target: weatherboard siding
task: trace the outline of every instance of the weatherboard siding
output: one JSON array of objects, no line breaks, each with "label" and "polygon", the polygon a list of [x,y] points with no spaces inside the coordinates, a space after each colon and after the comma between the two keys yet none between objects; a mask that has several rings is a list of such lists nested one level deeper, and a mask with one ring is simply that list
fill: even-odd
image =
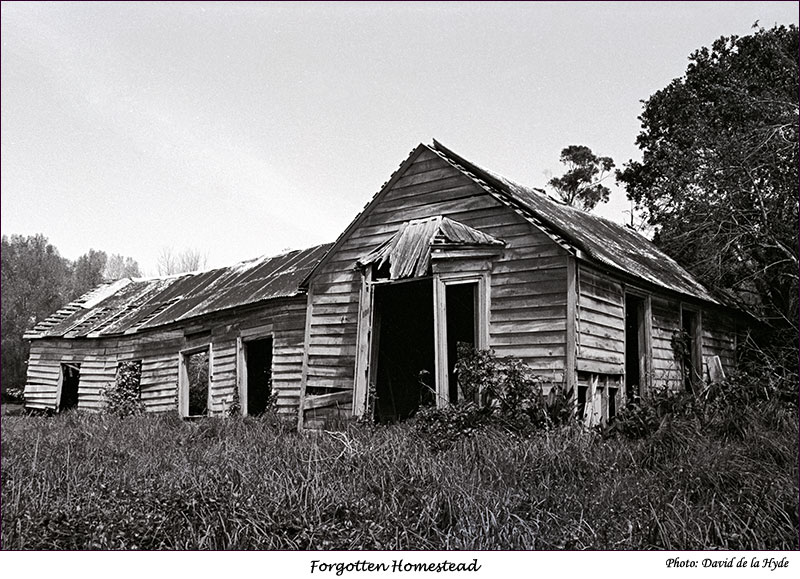
[{"label": "weatherboard siding", "polygon": [[581,263],[578,267],[577,343],[577,358],[576,367],[578,372],[589,372],[599,374],[620,375],[624,374],[625,348],[624,294],[622,284],[610,277]]},{"label": "weatherboard siding", "polygon": [[295,417],[299,403],[306,307],[305,296],[275,300],[260,307],[214,315],[175,327],[110,338],[81,339],[49,338],[32,340],[25,392],[26,407],[41,409],[56,409],[56,398],[62,362],[81,363],[78,409],[99,412],[104,406],[103,389],[115,382],[118,363],[124,361],[141,361],[141,399],[147,412],[173,411],[177,409],[179,365],[181,351],[211,345],[210,372],[211,414],[222,414],[230,407],[237,384],[237,338],[252,339],[273,337],[273,388],[277,395],[276,405],[279,414]]},{"label": "weatherboard siding", "polygon": [[353,389],[355,367],[361,275],[355,268],[356,260],[393,236],[405,221],[443,215],[508,243],[494,263],[491,272],[489,345],[500,356],[518,356],[548,379],[562,381],[565,367],[567,264],[568,254],[536,227],[488,193],[476,183],[431,151],[423,150],[379,198],[311,279],[310,320],[307,336],[307,358],[305,372],[305,390],[308,396]]},{"label": "weatherboard siding", "polygon": [[736,364],[736,354],[738,329],[732,316],[719,310],[709,309],[702,312],[702,353],[704,365],[704,380],[710,376],[708,366],[710,358],[718,355],[724,371],[728,376],[734,371]]}]

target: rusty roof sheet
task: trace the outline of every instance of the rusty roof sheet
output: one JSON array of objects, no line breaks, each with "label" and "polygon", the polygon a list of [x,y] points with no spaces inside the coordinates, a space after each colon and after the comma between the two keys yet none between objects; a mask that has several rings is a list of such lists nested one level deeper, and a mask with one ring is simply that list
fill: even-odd
[{"label": "rusty roof sheet", "polygon": [[554,230],[560,236],[591,259],[644,280],[652,284],[680,293],[715,303],[719,303],[704,286],[674,260],[661,251],[651,242],[630,228],[565,204],[550,197],[542,190],[523,186],[473,164],[435,141],[431,149],[492,193],[497,194]]},{"label": "rusty roof sheet", "polygon": [[388,240],[357,260],[357,265],[362,266],[376,263],[379,269],[388,263],[390,268],[389,279],[400,279],[425,276],[430,272],[431,248],[437,245],[462,246],[475,246],[488,245],[503,246],[504,242],[466,225],[443,216],[414,220],[403,223],[398,231]]},{"label": "rusty roof sheet", "polygon": [[292,251],[278,256],[256,258],[229,267],[153,279],[122,280],[96,288],[63,308],[34,327],[25,337],[31,339],[49,337],[88,338],[128,334],[202,316],[224,310],[259,303],[271,299],[294,296],[302,293],[300,283],[332,245],[326,244],[303,250]]}]

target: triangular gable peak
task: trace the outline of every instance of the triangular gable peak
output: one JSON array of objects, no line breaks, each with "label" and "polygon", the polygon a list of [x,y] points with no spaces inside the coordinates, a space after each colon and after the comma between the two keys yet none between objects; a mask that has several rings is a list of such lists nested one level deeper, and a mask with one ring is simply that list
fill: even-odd
[{"label": "triangular gable peak", "polygon": [[310,281],[314,276],[316,272],[321,270],[332,258],[351,234],[364,220],[369,215],[370,211],[385,195],[402,175],[408,167],[412,165],[419,155],[426,150],[435,152],[424,144],[420,144],[410,152],[408,156],[392,174],[389,179],[385,182],[381,188],[356,216],[340,235],[339,235],[330,248],[317,264],[301,282],[300,287],[307,289]]},{"label": "triangular gable peak", "polygon": [[540,230],[563,249],[571,254],[575,255],[575,248],[543,222],[513,203],[508,197],[470,171],[469,168],[456,162],[453,156],[447,156],[437,149],[438,144],[434,139],[434,145],[419,144],[400,165],[369,202],[338,237],[326,254],[302,282],[300,286],[307,288],[312,278],[330,262],[352,234],[369,216],[372,211],[387,195],[395,184],[423,153],[428,153],[440,160],[448,167],[452,168],[478,186],[496,201],[515,212],[524,220]]},{"label": "triangular gable peak", "polygon": [[430,274],[432,251],[437,247],[479,248],[487,246],[502,247],[506,244],[499,239],[444,216],[436,217],[408,221],[388,240],[357,260],[356,264],[360,267],[374,265],[378,271],[388,268],[388,279],[394,280],[415,277],[421,277]]}]

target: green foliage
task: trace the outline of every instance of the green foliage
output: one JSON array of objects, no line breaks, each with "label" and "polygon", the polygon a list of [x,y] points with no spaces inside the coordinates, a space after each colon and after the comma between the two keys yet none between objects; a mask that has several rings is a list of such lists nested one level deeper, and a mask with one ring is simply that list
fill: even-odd
[{"label": "green foliage", "polygon": [[208,350],[189,355],[187,359],[187,368],[189,388],[189,416],[202,416],[207,414],[208,410],[209,378],[209,359]]},{"label": "green foliage", "polygon": [[129,362],[121,362],[118,367],[116,379],[113,386],[105,388],[103,392],[106,404],[104,409],[105,413],[120,417],[135,416],[142,414],[144,409],[140,394],[141,362],[133,361]]},{"label": "green foliage", "polygon": [[441,449],[449,449],[454,442],[461,438],[470,436],[482,427],[490,423],[493,411],[488,405],[482,407],[473,402],[464,402],[443,408],[427,407],[420,409],[414,416],[413,423],[417,431],[422,434],[431,447]]},{"label": "green foliage", "polygon": [[[756,374],[740,372],[721,382],[708,385],[698,394],[687,391],[656,390],[647,397],[628,404],[620,410],[606,430],[606,434],[619,434],[630,439],[641,439],[671,430],[690,430],[697,433],[703,433],[728,441],[732,439],[742,440],[764,430],[791,425],[791,416],[797,413],[797,381],[762,372]],[[763,418],[768,418],[767,423],[763,423]]]},{"label": "green foliage", "polygon": [[68,295],[68,301],[74,300],[103,283],[104,281],[103,273],[106,267],[107,257],[106,252],[90,249],[87,253],[80,256],[72,265],[71,277],[72,275],[71,285]]},{"label": "green foliage", "polygon": [[798,343],[798,83],[798,29],[795,25],[756,30],[751,36],[722,38],[692,54],[685,75],[650,97],[645,104],[637,143],[643,154],[642,162],[630,161],[617,176],[639,208],[646,209],[647,221],[656,228],[654,242],[708,286],[717,289],[765,322],[771,329],[761,337],[784,366],[797,368]]},{"label": "green foliage", "polygon": [[29,346],[23,338],[24,332],[65,304],[67,297],[68,262],[60,256],[56,248],[42,235],[26,237],[18,235],[7,236],[3,234],[0,255],[2,276],[0,298],[2,302],[2,345],[0,351],[2,358],[2,368],[0,376],[4,393],[8,388],[20,388],[24,386],[26,375],[26,365]]},{"label": "green foliage", "polygon": [[546,395],[544,382],[532,369],[516,358],[498,358],[493,352],[486,350],[476,350],[465,344],[459,344],[456,368],[462,402],[443,408],[423,408],[416,414],[414,422],[418,431],[426,435],[430,443],[437,447],[446,447],[459,438],[470,435],[483,426],[491,424],[513,432],[529,433],[539,430],[546,430],[570,422],[574,412],[571,395],[561,384],[551,384]]},{"label": "green foliage", "polygon": [[[3,393],[9,388],[22,388],[25,383],[29,344],[23,337],[24,332],[31,329],[67,303],[102,283],[106,257],[105,252],[91,250],[73,263],[59,255],[58,250],[41,234],[32,236],[3,235],[0,254],[2,279],[0,283],[2,304],[2,345],[0,351],[2,358],[2,369],[0,373]],[[136,264],[129,258],[121,258],[122,264],[132,267]]]},{"label": "green foliage", "polygon": [[241,402],[239,392],[237,387],[234,391],[229,404],[228,404],[226,409],[226,413],[228,417],[234,417],[241,416],[242,410]]},{"label": "green foliage", "polygon": [[141,273],[138,262],[131,258],[117,254],[113,254],[107,259],[103,273],[103,278],[108,281],[112,281],[124,278],[134,278],[141,277]]},{"label": "green foliage", "polygon": [[19,387],[10,387],[2,392],[2,397],[3,402],[18,403],[22,403],[24,400],[24,389]]},{"label": "green foliage", "polygon": [[744,438],[723,439],[710,430],[699,432],[680,421],[652,436],[634,440],[603,436],[579,427],[550,429],[525,438],[488,425],[454,442],[447,450],[431,448],[411,424],[350,429],[344,432],[298,435],[262,419],[182,421],[173,413],[125,418],[66,412],[51,418],[3,417],[3,459],[1,464],[2,549],[230,549],[393,550],[670,549],[797,550],[798,542],[797,412],[786,407],[781,418],[757,405],[741,415],[755,426],[744,431]]},{"label": "green foliage", "polygon": [[589,147],[582,145],[571,145],[561,151],[560,162],[568,167],[564,176],[552,178],[548,183],[553,188],[564,203],[590,211],[599,203],[607,202],[611,191],[605,186],[600,183],[609,176],[615,162],[609,157],[599,157],[594,154]]}]

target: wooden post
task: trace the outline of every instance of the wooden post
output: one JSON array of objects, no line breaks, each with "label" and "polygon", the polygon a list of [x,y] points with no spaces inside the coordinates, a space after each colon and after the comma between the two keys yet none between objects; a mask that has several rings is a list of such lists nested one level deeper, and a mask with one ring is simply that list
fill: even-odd
[{"label": "wooden post", "polygon": [[357,345],[356,364],[353,394],[353,414],[360,417],[365,414],[367,403],[367,395],[369,387],[370,359],[370,344],[372,332],[372,326],[374,295],[371,279],[372,272],[370,266],[362,274],[362,279],[357,326]]},{"label": "wooden post", "polygon": [[300,396],[298,406],[298,410],[297,425],[298,431],[302,431],[304,426],[304,407],[307,384],[309,356],[310,338],[312,314],[313,292],[313,283],[309,285],[307,296],[306,316],[303,346],[303,359],[301,373]]},{"label": "wooden post", "polygon": [[436,373],[436,408],[443,408],[449,404],[449,386],[447,344],[447,321],[446,298],[446,288],[439,275],[434,273],[433,284],[435,361]]},{"label": "wooden post", "polygon": [[567,390],[572,392],[574,408],[577,413],[578,398],[576,365],[577,361],[577,274],[576,259],[572,256],[567,257],[567,294],[565,368],[564,384]]},{"label": "wooden post", "polygon": [[55,406],[54,408],[55,412],[59,412],[61,407],[61,398],[63,389],[64,375],[64,369],[63,365],[59,364],[59,373],[57,381],[56,388]]},{"label": "wooden post", "polygon": [[243,341],[242,337],[237,337],[236,344],[236,390],[238,394],[240,405],[240,411],[242,416],[247,416],[247,397],[248,393],[247,374],[247,368]]}]

